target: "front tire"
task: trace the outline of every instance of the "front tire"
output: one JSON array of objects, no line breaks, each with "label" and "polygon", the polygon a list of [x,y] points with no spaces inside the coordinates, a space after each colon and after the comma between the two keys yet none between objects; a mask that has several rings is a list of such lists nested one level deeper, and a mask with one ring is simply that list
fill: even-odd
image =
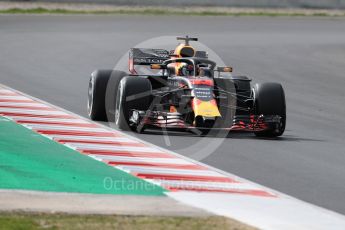
[{"label": "front tire", "polygon": [[127,76],[120,81],[119,86],[117,92],[115,110],[115,124],[119,129],[127,131],[131,130],[135,130],[136,127],[130,124],[129,119],[131,115],[132,110],[137,110],[146,111],[149,107],[151,103],[151,94],[152,88],[151,84],[149,80],[145,78],[131,76]]},{"label": "front tire", "polygon": [[115,93],[120,81],[123,77],[127,75],[124,71],[110,70],[97,70],[92,73],[89,81],[88,94],[88,102],[87,111],[89,116],[91,120],[100,121],[111,121],[113,117],[114,112],[114,108],[116,93]]},{"label": "front tire", "polygon": [[257,132],[254,134],[259,137],[276,137],[280,136],[284,133],[286,124],[286,107],[285,94],[282,85],[278,83],[264,83],[262,84],[255,84],[253,89],[254,95],[254,106],[255,114],[258,115],[270,116],[271,115],[279,115],[281,118],[280,124],[278,124],[274,127],[270,127],[268,130]]}]

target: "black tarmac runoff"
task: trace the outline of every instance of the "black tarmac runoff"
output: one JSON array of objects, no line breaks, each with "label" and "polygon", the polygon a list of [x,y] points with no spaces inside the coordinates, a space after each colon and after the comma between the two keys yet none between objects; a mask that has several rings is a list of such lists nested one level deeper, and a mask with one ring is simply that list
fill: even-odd
[{"label": "black tarmac runoff", "polygon": [[220,56],[225,63],[233,67],[235,74],[246,75],[256,82],[276,81],[281,83],[285,90],[287,105],[287,124],[286,131],[282,137],[274,139],[260,139],[251,134],[230,134],[225,137],[201,137],[188,133],[169,132],[167,136],[160,132],[152,132],[148,134],[132,134],[144,140],[261,184],[306,201],[340,213],[345,214],[345,39],[345,18],[311,17],[256,17],[166,16],[112,15],[0,15],[0,83],[21,91],[86,117],[88,80],[93,69],[113,69],[117,61],[132,47],[150,38],[161,36],[189,35],[199,37],[199,41],[206,45]]}]

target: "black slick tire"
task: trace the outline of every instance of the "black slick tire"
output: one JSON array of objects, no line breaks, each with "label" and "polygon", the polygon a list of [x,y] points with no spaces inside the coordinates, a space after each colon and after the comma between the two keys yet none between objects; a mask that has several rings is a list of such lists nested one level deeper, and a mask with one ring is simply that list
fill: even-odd
[{"label": "black slick tire", "polygon": [[151,103],[151,95],[152,87],[150,82],[148,79],[135,76],[127,76],[120,81],[119,86],[117,92],[115,108],[115,124],[118,129],[127,131],[136,129],[136,127],[130,124],[129,119],[133,110],[146,111],[149,107]]},{"label": "black slick tire", "polygon": [[89,81],[87,111],[89,116],[91,120],[100,121],[112,121],[114,112],[114,106],[116,98],[116,90],[120,81],[123,77],[127,75],[124,71],[110,70],[97,70],[92,73]]},{"label": "black slick tire", "polygon": [[281,118],[280,124],[276,127],[272,127],[265,131],[255,132],[255,135],[261,137],[276,137],[280,136],[284,133],[286,124],[286,109],[285,94],[282,85],[278,83],[264,83],[260,84],[255,84],[253,88],[254,96],[254,106],[255,114],[258,115],[270,116],[271,115],[279,115]]}]

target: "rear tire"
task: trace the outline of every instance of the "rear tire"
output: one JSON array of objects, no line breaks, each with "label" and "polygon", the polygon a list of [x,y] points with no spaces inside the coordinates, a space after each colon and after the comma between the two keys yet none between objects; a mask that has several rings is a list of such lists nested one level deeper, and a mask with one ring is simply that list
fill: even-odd
[{"label": "rear tire", "polygon": [[255,135],[259,137],[275,137],[280,136],[284,133],[286,124],[286,109],[285,94],[282,85],[278,83],[265,83],[261,84],[255,84],[253,89],[254,95],[254,107],[256,115],[262,115],[266,116],[273,115],[277,115],[281,116],[281,123],[276,127],[272,127],[266,131],[255,132]]},{"label": "rear tire", "polygon": [[88,94],[88,104],[87,111],[89,116],[92,120],[101,121],[111,121],[114,116],[110,114],[114,114],[114,108],[116,93],[115,93],[119,83],[122,78],[127,75],[124,71],[110,70],[95,70],[91,75],[89,83]]},{"label": "rear tire", "polygon": [[117,92],[115,110],[115,124],[119,129],[128,131],[129,130],[135,130],[136,126],[130,126],[129,119],[131,115],[131,111],[135,109],[135,110],[139,110],[146,111],[149,107],[151,103],[151,94],[152,88],[151,84],[149,80],[145,78],[131,76],[127,76],[120,81],[119,86]]}]

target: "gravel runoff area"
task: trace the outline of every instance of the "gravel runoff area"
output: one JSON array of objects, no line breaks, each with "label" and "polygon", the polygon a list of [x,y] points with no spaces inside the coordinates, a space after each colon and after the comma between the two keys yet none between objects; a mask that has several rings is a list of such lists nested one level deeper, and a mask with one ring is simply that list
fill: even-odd
[{"label": "gravel runoff area", "polygon": [[170,230],[179,229],[219,229],[242,230],[254,230],[257,229],[232,219],[214,215],[205,211],[182,204],[168,197],[163,197],[104,195],[47,192],[14,190],[0,190],[0,223],[1,229],[96,229],[172,229]]},{"label": "gravel runoff area", "polygon": [[8,2],[0,2],[0,13],[17,13],[48,14],[63,14],[67,13],[78,14],[135,14],[182,15],[196,15],[227,16],[225,15],[234,16],[252,16],[250,15],[256,16],[260,15],[267,16],[345,16],[345,10],[317,9],[296,9],[276,8],[272,9],[268,8],[249,8],[227,7],[167,7],[145,6],[119,6],[100,4],[67,3],[54,3],[32,2]]},{"label": "gravel runoff area", "polygon": [[166,216],[177,216],[200,217],[213,216],[215,215],[200,209],[185,205],[165,196],[158,197],[156,196],[144,196],[122,195],[98,194],[71,193],[57,192],[47,192],[24,190],[14,190],[0,189],[0,212],[9,211],[43,212],[50,213],[90,214],[109,214],[132,215]]}]

